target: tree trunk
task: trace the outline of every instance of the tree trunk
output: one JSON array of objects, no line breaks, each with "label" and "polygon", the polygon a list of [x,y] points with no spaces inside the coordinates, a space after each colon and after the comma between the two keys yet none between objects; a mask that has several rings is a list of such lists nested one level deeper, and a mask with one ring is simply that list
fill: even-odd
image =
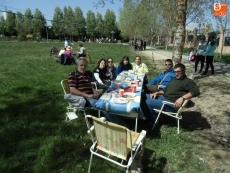
[{"label": "tree trunk", "polygon": [[187,4],[187,0],[177,0],[178,4],[178,7],[177,12],[178,10],[177,19],[177,29],[175,35],[175,42],[174,44],[175,48],[173,52],[173,58],[174,64],[180,63],[182,59],[183,50],[185,39],[185,32],[186,14]]},{"label": "tree trunk", "polygon": [[225,41],[225,28],[222,28],[221,32],[222,36],[222,43],[219,43],[220,47],[221,45],[220,55],[219,59],[222,59],[222,54]]}]

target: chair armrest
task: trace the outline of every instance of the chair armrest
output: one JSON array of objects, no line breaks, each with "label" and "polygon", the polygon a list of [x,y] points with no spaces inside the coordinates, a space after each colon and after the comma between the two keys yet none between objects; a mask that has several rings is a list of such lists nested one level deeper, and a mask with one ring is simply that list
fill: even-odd
[{"label": "chair armrest", "polygon": [[161,102],[164,104],[173,105],[174,105],[174,103],[166,101]]},{"label": "chair armrest", "polygon": [[140,143],[142,140],[143,142],[143,140],[146,135],[146,131],[144,130],[142,130],[140,134],[132,148],[133,151],[135,151],[137,147]]}]

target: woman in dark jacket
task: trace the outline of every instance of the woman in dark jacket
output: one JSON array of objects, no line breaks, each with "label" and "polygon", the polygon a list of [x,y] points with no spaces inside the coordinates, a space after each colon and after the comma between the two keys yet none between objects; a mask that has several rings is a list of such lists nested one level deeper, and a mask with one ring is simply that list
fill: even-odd
[{"label": "woman in dark jacket", "polygon": [[132,70],[132,66],[129,60],[129,57],[128,56],[124,56],[119,64],[117,68],[117,75],[118,75],[123,71],[125,71]]},{"label": "woman in dark jacket", "polygon": [[106,66],[106,60],[102,58],[103,59],[99,59],[97,63],[97,67],[93,70],[93,75],[92,80],[93,82],[97,82],[97,88],[99,89],[103,89],[105,91],[110,85],[110,79],[109,81],[106,75],[107,71]]}]

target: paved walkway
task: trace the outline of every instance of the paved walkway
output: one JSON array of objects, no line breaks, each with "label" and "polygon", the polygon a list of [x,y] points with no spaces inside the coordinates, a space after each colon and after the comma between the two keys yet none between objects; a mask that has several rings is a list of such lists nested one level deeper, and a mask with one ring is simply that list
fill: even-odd
[{"label": "paved walkway", "polygon": [[[172,56],[172,52],[170,51],[156,49],[151,47],[147,47],[145,51],[140,51],[141,53],[139,54],[143,54],[147,56],[151,59],[156,62],[158,61],[158,62],[162,60],[162,64],[164,60],[170,58],[171,60]],[[215,73],[218,74],[225,74],[226,76],[230,76],[230,64],[226,64],[215,62],[214,65]],[[189,73],[193,72],[194,68],[194,62],[191,62],[187,60],[187,57],[189,56],[183,55],[182,58],[182,63],[186,66],[187,70],[188,74]],[[199,62],[198,69],[199,71],[200,65],[200,64]],[[205,64],[204,67],[205,69]],[[210,68],[209,69],[210,71]],[[204,69],[203,70],[204,72]]]}]

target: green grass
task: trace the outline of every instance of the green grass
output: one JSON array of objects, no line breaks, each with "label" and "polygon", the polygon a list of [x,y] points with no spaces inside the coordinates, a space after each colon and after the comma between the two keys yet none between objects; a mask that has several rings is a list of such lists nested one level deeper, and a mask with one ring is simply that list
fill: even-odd
[{"label": "green grass", "polygon": [[[1,51],[0,65],[0,86],[1,90],[0,95],[0,110],[1,114],[0,125],[0,164],[0,172],[25,172],[32,173],[50,172],[54,173],[59,172],[65,173],[80,172],[87,172],[90,155],[89,148],[91,144],[91,140],[86,132],[86,127],[83,115],[80,114],[79,119],[66,123],[65,116],[67,103],[63,98],[63,92],[60,83],[61,80],[66,78],[70,72],[76,68],[75,65],[66,66],[58,65],[49,54],[50,49],[53,44],[60,49],[64,43],[24,42],[0,42]],[[161,126],[160,131],[156,130],[147,132],[146,148],[143,161],[146,172],[187,172],[191,173],[202,172],[211,172],[198,158],[195,153],[203,154],[193,146],[198,142],[195,137],[197,133],[188,131],[182,129],[181,135],[177,135],[176,130],[176,121],[169,121]],[[105,44],[83,43],[90,54],[93,62],[89,65],[89,69],[93,69],[98,58],[114,57],[115,62],[119,62],[124,55],[134,58],[135,52],[131,51],[130,47],[117,44]],[[106,172],[120,173],[125,171],[116,166],[95,157],[93,161],[92,170],[96,173]],[[149,78],[153,77],[157,70],[148,62],[146,56],[141,59],[148,64],[150,71]],[[137,130],[145,129],[148,122],[141,120]],[[72,49],[78,50],[76,42]],[[92,111],[88,114],[96,114],[96,112]]]}]

